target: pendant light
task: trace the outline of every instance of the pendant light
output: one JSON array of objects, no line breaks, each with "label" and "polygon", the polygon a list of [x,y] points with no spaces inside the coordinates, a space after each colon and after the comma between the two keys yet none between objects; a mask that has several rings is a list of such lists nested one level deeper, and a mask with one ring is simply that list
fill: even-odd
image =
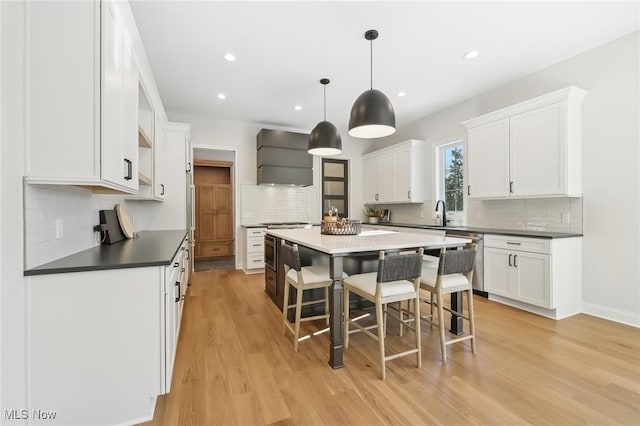
[{"label": "pendant light", "polygon": [[368,30],[365,34],[365,39],[370,41],[371,45],[371,51],[370,55],[371,63],[371,82],[370,89],[362,93],[356,100],[352,106],[349,123],[349,135],[359,138],[377,138],[391,135],[396,131],[395,126],[395,114],[393,106],[385,94],[378,90],[373,89],[372,78],[373,74],[372,43],[378,36],[377,30]]},{"label": "pendant light", "polygon": [[324,78],[319,81],[324,87],[324,121],[319,122],[312,131],[309,137],[308,146],[308,153],[313,155],[324,156],[336,155],[342,152],[342,144],[340,134],[335,126],[326,120],[326,85],[330,83],[329,79]]}]

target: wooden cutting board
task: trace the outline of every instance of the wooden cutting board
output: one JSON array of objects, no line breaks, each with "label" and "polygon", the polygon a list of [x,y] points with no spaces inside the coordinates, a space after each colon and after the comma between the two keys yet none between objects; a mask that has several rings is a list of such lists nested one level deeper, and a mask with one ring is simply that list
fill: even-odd
[{"label": "wooden cutting board", "polygon": [[124,235],[128,238],[134,238],[135,234],[133,223],[130,216],[123,205],[119,204],[116,204],[115,207],[119,222]]}]

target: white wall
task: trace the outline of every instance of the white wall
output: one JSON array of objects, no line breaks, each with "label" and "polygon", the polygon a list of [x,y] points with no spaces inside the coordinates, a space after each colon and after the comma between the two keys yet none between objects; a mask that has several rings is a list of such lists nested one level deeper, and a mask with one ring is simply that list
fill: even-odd
[{"label": "white wall", "polygon": [[[583,293],[584,311],[599,316],[640,326],[640,270],[638,265],[640,228],[639,127],[639,85],[639,31],[507,84],[419,120],[402,128],[392,137],[376,143],[376,148],[411,138],[422,139],[433,144],[459,139],[466,141],[465,129],[460,122],[491,111],[571,85],[576,85],[590,92],[583,104],[583,260]],[[524,221],[544,204],[545,215],[550,211],[546,229],[562,231],[562,226],[555,221],[558,212],[567,210],[572,213],[572,223],[578,219],[578,201],[546,200],[531,203],[515,200],[469,202],[469,225],[486,225],[487,219],[495,227],[501,223],[494,215],[510,210]],[[430,202],[421,207],[395,207],[393,211],[408,221],[419,222],[421,210],[428,220],[435,204]],[[481,221],[475,221],[476,213],[480,213]],[[430,158],[425,158],[426,164],[432,164]],[[509,226],[514,226],[512,214]]]},{"label": "white wall", "polygon": [[0,288],[1,320],[0,339],[1,361],[0,370],[2,374],[0,412],[8,408],[22,408],[26,406],[26,384],[27,380],[25,338],[26,333],[25,312],[25,288],[23,275],[23,225],[22,202],[22,179],[24,167],[24,123],[23,119],[24,101],[23,93],[24,87],[23,49],[24,43],[22,24],[24,19],[23,4],[15,2],[0,2],[0,40],[2,44],[0,48],[0,92],[2,93],[0,114],[2,125],[0,137],[0,150],[1,170],[0,191],[2,195],[0,202],[1,221],[0,226],[0,244],[2,255],[0,259]]}]

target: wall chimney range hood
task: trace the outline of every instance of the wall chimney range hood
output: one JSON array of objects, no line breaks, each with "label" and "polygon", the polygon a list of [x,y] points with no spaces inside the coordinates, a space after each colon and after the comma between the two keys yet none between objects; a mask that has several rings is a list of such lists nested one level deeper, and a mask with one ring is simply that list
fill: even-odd
[{"label": "wall chimney range hood", "polygon": [[307,152],[308,134],[297,133],[279,130],[261,129],[257,136],[257,185],[280,185],[309,186],[313,184],[313,156]]}]

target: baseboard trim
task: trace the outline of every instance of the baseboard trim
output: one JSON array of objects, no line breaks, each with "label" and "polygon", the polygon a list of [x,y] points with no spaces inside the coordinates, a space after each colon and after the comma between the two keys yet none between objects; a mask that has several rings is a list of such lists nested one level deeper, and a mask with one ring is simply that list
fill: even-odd
[{"label": "baseboard trim", "polygon": [[604,306],[583,302],[583,313],[593,316],[612,321],[635,327],[640,329],[640,314],[614,309]]}]

